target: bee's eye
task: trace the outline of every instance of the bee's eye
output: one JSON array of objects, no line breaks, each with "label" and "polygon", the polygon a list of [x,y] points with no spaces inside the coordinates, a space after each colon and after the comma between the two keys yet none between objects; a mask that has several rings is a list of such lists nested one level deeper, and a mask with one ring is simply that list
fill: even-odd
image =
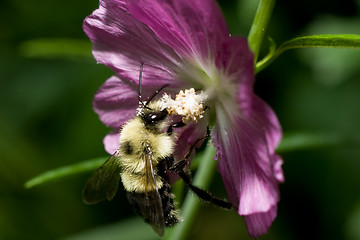
[{"label": "bee's eye", "polygon": [[148,114],[143,115],[143,120],[148,124],[154,124],[165,119],[167,117],[168,113],[166,109],[164,109],[164,110],[156,112],[152,112]]},{"label": "bee's eye", "polygon": [[150,117],[152,120],[156,120],[158,117],[158,115],[156,114],[151,114]]}]

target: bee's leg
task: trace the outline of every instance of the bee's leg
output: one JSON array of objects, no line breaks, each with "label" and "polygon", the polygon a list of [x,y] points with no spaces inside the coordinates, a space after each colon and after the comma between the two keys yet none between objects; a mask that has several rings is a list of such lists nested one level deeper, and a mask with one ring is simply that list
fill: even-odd
[{"label": "bee's leg", "polygon": [[215,197],[206,191],[197,187],[192,184],[190,178],[184,171],[185,170],[177,170],[176,172],[183,180],[190,189],[201,199],[207,202],[210,202],[222,208],[234,210],[236,210],[238,209],[229,202]]},{"label": "bee's leg", "polygon": [[167,128],[167,133],[170,137],[171,134],[172,136],[173,128],[179,128],[185,126],[185,123],[181,121],[176,123],[175,123],[169,126],[168,130]]},{"label": "bee's leg", "polygon": [[172,167],[169,169],[179,175],[190,189],[201,199],[207,202],[210,202],[220,207],[227,209],[237,210],[237,208],[230,203],[230,202],[222,200],[211,195],[211,194],[204,190],[195,186],[191,183],[191,178],[186,172],[185,174],[184,168],[188,163],[191,153],[198,142],[208,137],[208,135],[204,137],[197,140],[190,148],[188,152],[185,156],[184,159],[178,162]]},{"label": "bee's leg", "polygon": [[175,164],[170,170],[172,170],[176,172],[176,170],[183,170],[186,165],[189,164],[189,160],[192,152],[197,144],[201,141],[206,139],[207,137],[208,139],[209,134],[207,134],[207,135],[199,139],[193,144],[192,145],[187,153],[184,158]]},{"label": "bee's leg", "polygon": [[158,172],[164,175],[164,176],[161,175],[162,177],[167,178],[166,172],[168,171],[172,171],[171,169],[174,165],[174,160],[173,156],[169,156],[161,160],[160,161],[158,165]]}]

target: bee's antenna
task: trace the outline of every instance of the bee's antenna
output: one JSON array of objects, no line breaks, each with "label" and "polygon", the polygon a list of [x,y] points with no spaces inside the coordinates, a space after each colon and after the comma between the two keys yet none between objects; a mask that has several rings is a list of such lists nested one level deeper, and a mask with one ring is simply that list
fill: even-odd
[{"label": "bee's antenna", "polygon": [[138,91],[139,105],[141,105],[139,104],[143,105],[143,103],[141,99],[141,91],[142,79],[143,65],[145,64],[141,63],[139,76],[139,80]]},{"label": "bee's antenna", "polygon": [[139,105],[140,105],[145,108],[149,108],[147,106],[150,101],[163,89],[168,86],[170,85],[168,84],[167,84],[163,86],[159,89],[147,100],[145,104],[142,102],[141,95],[142,80],[142,76],[143,68],[144,63],[141,63],[139,77],[138,94],[139,101]]},{"label": "bee's antenna", "polygon": [[145,108],[147,106],[149,102],[151,102],[152,99],[163,89],[168,86],[170,85],[168,84],[165,85],[161,87],[161,88],[156,91],[155,92],[146,102],[145,104]]}]

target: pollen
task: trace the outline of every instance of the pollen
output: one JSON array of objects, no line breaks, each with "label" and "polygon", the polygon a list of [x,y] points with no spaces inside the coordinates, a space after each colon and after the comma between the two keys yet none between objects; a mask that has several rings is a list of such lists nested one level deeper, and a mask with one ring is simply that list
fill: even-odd
[{"label": "pollen", "polygon": [[182,121],[186,124],[191,121],[196,122],[203,117],[204,109],[203,102],[204,98],[201,94],[196,94],[196,91],[192,88],[190,89],[186,89],[185,91],[181,90],[176,96],[174,101],[170,96],[166,94],[162,97],[162,101],[164,105],[167,109],[170,115],[178,115],[182,116]]}]

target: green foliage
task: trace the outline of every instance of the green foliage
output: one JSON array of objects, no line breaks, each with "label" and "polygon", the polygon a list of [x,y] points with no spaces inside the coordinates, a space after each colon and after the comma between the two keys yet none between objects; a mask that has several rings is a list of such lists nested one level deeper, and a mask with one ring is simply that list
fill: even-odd
[{"label": "green foliage", "polygon": [[329,133],[324,133],[308,132],[310,133],[302,132],[292,133],[285,133],[281,142],[276,151],[280,154],[288,152],[293,152],[295,151],[326,148],[340,147],[349,144],[350,140],[347,140],[342,137]]},{"label": "green foliage", "polygon": [[251,26],[248,38],[249,46],[251,50],[254,54],[254,60],[256,64],[258,57],[262,44],[262,41],[265,35],[267,27],[271,18],[271,17],[276,0],[260,0],[259,5],[258,3],[258,8],[255,15],[254,20]]},{"label": "green foliage", "polygon": [[64,59],[87,58],[91,59],[91,44],[88,40],[72,39],[33,39],[28,41],[23,42],[19,47],[19,52],[26,57],[47,58],[54,59],[58,59],[62,58]]},{"label": "green foliage", "polygon": [[256,71],[258,72],[264,69],[278,57],[284,52],[291,49],[304,48],[345,48],[350,49],[348,48],[360,49],[360,35],[349,34],[333,35],[327,34],[322,35],[317,35],[302,37],[295,38],[285,42],[275,51],[275,45],[273,41],[271,41],[270,49],[269,53],[263,60],[259,61],[256,65]]},{"label": "green foliage", "polygon": [[52,170],[43,173],[29,180],[24,184],[25,188],[31,188],[38,185],[56,180],[85,172],[93,171],[100,167],[102,163],[103,163],[107,160],[106,156],[105,158],[99,158],[90,160],[83,162],[77,163]]}]

